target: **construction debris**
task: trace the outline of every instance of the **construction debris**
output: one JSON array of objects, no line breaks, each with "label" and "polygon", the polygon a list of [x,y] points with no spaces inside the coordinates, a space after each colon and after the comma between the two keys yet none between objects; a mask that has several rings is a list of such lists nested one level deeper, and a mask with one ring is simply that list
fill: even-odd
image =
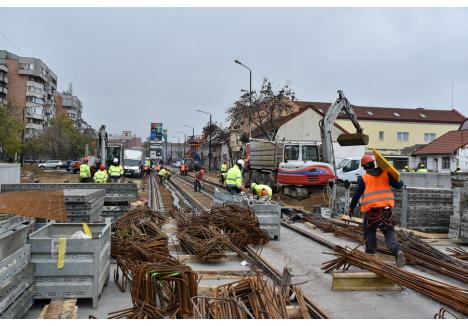
[{"label": "construction debris", "polygon": [[68,299],[59,298],[55,299],[52,299],[50,303],[44,307],[39,316],[38,319],[77,319],[77,314],[78,306],[76,306],[76,299]]}]

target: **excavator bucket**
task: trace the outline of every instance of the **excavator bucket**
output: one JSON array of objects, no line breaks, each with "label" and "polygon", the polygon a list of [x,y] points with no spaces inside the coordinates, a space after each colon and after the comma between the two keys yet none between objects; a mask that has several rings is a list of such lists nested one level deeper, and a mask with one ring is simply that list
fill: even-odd
[{"label": "excavator bucket", "polygon": [[357,133],[353,134],[342,134],[337,137],[337,142],[342,146],[350,146],[363,145],[367,145],[369,141],[369,136],[365,134],[360,133]]}]

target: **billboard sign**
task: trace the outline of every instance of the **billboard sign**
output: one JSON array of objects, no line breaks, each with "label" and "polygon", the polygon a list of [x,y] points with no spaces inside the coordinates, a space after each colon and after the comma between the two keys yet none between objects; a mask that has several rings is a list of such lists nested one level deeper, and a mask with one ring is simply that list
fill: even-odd
[{"label": "billboard sign", "polygon": [[131,138],[131,131],[123,131],[122,134],[122,140],[130,140]]}]

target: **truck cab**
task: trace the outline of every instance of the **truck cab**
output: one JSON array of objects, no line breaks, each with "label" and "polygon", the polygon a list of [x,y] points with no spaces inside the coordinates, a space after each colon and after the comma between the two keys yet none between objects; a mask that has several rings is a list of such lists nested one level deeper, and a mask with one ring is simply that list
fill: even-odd
[{"label": "truck cab", "polygon": [[278,183],[282,185],[297,185],[301,186],[312,185],[324,185],[331,179],[335,178],[333,171],[333,167],[329,164],[320,161],[320,149],[318,144],[314,142],[285,142],[283,149],[283,161],[279,163],[278,172]]},{"label": "truck cab", "polygon": [[359,176],[361,176],[364,174],[364,170],[360,163],[360,157],[349,157],[351,158],[346,158],[339,162],[336,169],[337,177],[338,181],[348,181],[352,183],[356,183]]}]

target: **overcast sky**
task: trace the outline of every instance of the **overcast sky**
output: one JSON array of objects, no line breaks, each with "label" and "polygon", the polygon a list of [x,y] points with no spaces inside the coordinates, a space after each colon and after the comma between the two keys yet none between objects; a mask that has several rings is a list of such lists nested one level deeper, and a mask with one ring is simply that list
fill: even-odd
[{"label": "overcast sky", "polygon": [[334,101],[337,89],[343,89],[350,102],[356,105],[451,109],[451,83],[454,82],[454,107],[468,116],[468,9],[389,9],[263,8],[192,8],[52,9],[48,8],[28,9],[0,8],[0,47],[22,56],[41,58],[57,75],[59,91],[65,90],[72,81],[74,93],[83,101],[85,119],[96,128],[105,123],[110,133],[119,133],[125,129],[146,137],[149,133],[150,122],[163,122],[173,140],[180,137],[177,131],[192,133],[183,124],[193,125],[197,135],[209,117],[194,110],[201,109],[212,113],[215,121],[225,120],[225,111],[239,95],[241,88],[248,89],[248,71],[232,61],[237,58],[253,70],[253,89],[257,88],[266,75],[277,87],[288,80],[300,100]]}]

